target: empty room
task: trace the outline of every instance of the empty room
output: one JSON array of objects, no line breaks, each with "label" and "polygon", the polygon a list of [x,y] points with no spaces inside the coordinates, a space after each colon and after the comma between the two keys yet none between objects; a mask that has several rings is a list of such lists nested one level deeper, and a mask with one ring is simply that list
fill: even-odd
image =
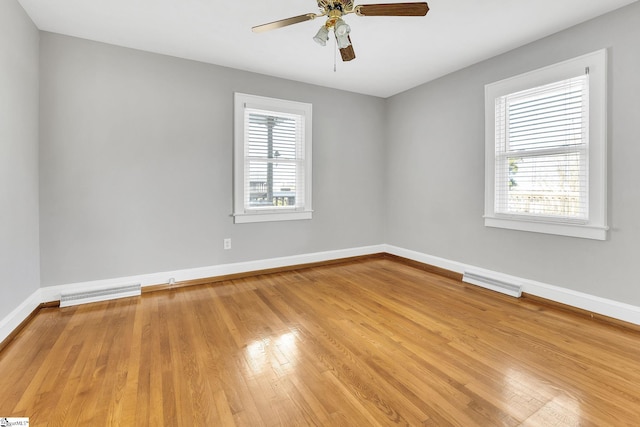
[{"label": "empty room", "polygon": [[640,284],[634,270],[640,256],[640,147],[640,4],[635,0],[446,1],[358,3],[351,0],[296,0],[224,2],[217,0],[4,0],[0,1],[0,426],[634,426],[640,418]]}]

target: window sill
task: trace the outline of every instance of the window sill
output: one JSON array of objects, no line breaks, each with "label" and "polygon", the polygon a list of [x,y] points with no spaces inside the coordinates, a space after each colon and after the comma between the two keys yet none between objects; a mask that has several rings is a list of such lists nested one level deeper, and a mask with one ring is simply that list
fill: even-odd
[{"label": "window sill", "polygon": [[238,224],[241,223],[266,222],[297,220],[307,220],[312,219],[312,211],[296,211],[298,212],[260,213],[254,213],[234,214],[234,223]]},{"label": "window sill", "polygon": [[520,219],[487,217],[484,218],[486,227],[491,227],[541,233],[565,236],[598,240],[606,240],[608,227],[604,226],[599,226],[579,224],[543,222],[535,221],[529,221]]}]

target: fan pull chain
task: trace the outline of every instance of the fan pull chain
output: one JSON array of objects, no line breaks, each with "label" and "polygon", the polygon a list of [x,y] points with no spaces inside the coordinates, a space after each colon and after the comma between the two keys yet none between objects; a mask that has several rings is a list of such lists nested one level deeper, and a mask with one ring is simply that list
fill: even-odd
[{"label": "fan pull chain", "polygon": [[334,36],[334,74],[337,70],[336,68],[337,66],[337,40]]}]

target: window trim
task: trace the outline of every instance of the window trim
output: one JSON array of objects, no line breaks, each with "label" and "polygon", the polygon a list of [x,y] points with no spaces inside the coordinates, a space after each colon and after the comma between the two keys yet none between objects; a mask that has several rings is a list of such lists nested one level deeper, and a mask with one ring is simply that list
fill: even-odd
[{"label": "window trim", "polygon": [[[607,240],[607,128],[606,124],[607,110],[607,50],[603,49],[582,56],[489,84],[485,85],[485,207],[484,226],[600,240]],[[549,218],[495,213],[495,168],[495,101],[499,97],[577,76],[589,67],[589,97],[588,190],[589,208],[587,221],[574,221],[556,220]]]},{"label": "window trim", "polygon": [[[246,223],[312,219],[312,104],[234,92],[234,132],[233,209],[234,223]],[[304,207],[286,207],[246,209],[244,203],[245,187],[245,108],[249,108],[293,114],[303,115],[305,119],[304,138],[304,201]]]}]

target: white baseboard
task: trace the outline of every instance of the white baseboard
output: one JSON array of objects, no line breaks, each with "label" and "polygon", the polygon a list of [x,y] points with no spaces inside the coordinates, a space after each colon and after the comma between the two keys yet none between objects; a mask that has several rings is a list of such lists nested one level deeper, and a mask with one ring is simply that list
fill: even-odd
[{"label": "white baseboard", "polygon": [[385,245],[370,246],[306,254],[252,261],[170,271],[132,276],[101,280],[82,282],[40,288],[45,302],[60,300],[61,293],[81,293],[114,288],[133,283],[139,283],[142,288],[155,285],[166,284],[173,278],[176,282],[187,281],[276,268],[326,261],[357,256],[369,255],[385,251]]},{"label": "white baseboard", "polygon": [[4,341],[25,319],[27,319],[40,304],[42,300],[40,289],[38,289],[10,313],[0,320],[0,343]]},{"label": "white baseboard", "polygon": [[458,262],[390,245],[382,244],[370,246],[306,254],[252,261],[139,275],[45,287],[40,288],[8,315],[0,320],[0,343],[5,339],[42,303],[60,300],[63,292],[81,293],[120,287],[126,284],[139,283],[143,287],[168,283],[172,278],[177,282],[298,265],[373,254],[384,252],[445,269],[462,274],[468,270],[502,278],[508,282],[521,284],[523,292],[638,325],[640,325],[640,307],[575,291],[561,287],[503,274]]},{"label": "white baseboard", "polygon": [[429,255],[415,251],[398,247],[391,245],[385,245],[385,252],[394,255],[437,267],[458,273],[463,274],[468,267],[466,264],[434,256]]},{"label": "white baseboard", "polygon": [[606,316],[634,324],[640,325],[640,307],[576,291],[566,288],[509,275],[429,255],[389,245],[386,245],[386,252],[392,254],[459,273],[463,273],[470,270],[484,275],[501,278],[505,282],[514,283],[522,286],[522,292]]}]

